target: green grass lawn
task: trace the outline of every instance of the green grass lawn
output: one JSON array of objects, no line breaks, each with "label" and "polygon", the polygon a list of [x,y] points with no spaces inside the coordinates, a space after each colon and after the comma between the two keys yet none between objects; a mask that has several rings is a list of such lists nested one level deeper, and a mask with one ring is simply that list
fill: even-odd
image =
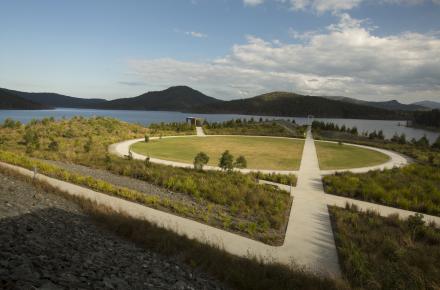
[{"label": "green grass lawn", "polygon": [[379,152],[349,145],[343,144],[315,141],[316,148],[318,156],[320,168],[323,170],[334,169],[343,169],[363,167],[377,165],[387,162],[390,158],[388,156]]},{"label": "green grass lawn", "polygon": [[192,163],[196,154],[202,151],[206,153],[210,158],[208,165],[217,166],[221,154],[227,149],[235,158],[242,154],[247,160],[248,164],[248,168],[261,169],[288,170],[298,170],[300,163],[304,141],[300,140],[283,138],[259,137],[225,136],[215,136],[211,137],[164,138],[159,140],[152,140],[148,143],[142,142],[137,143],[132,146],[132,150],[137,153],[157,158],[181,162]]}]

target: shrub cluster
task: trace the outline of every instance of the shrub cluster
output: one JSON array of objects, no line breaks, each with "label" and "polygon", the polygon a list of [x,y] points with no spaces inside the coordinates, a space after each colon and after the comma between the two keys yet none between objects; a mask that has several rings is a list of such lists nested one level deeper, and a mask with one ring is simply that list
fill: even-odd
[{"label": "shrub cluster", "polygon": [[211,122],[213,123],[204,122],[203,126],[206,133],[210,135],[248,135],[271,136],[278,136],[291,137],[304,138],[305,127],[296,125],[294,121],[288,125],[281,125],[289,122],[285,121],[274,120],[270,121],[268,119],[264,120],[261,117],[258,122],[252,118],[250,119],[238,119],[221,122]]},{"label": "shrub cluster", "polygon": [[345,277],[355,289],[437,289],[440,282],[440,232],[433,224],[425,225],[421,215],[410,216],[407,220],[400,220],[398,216],[381,217],[375,212],[358,212],[355,206],[347,206],[346,209],[331,207],[330,212],[334,226],[336,242],[343,272]]},{"label": "shrub cluster", "polygon": [[419,164],[412,164],[402,168],[397,168],[381,171],[372,171],[362,174],[357,174],[346,172],[324,177],[323,179],[325,191],[331,194],[339,195],[373,202],[414,211],[440,216],[440,170],[435,167]]},{"label": "shrub cluster", "polygon": [[297,180],[297,179],[296,175],[292,174],[283,174],[271,173],[255,172],[251,174],[257,179],[259,179],[277,183],[288,185],[296,186]]}]

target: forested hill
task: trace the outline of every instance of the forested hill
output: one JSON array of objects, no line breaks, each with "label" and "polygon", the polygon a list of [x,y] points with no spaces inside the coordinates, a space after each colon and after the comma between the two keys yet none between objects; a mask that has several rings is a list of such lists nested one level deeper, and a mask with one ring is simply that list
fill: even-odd
[{"label": "forested hill", "polygon": [[435,128],[440,129],[440,110],[438,109],[434,109],[434,110],[423,112],[415,112],[414,115],[414,125],[418,126]]},{"label": "forested hill", "polygon": [[298,117],[303,116],[312,115],[316,117],[341,118],[370,119],[400,119],[404,120],[410,118],[410,113],[401,111],[395,111],[383,109],[375,107],[328,99],[329,98],[314,96],[308,96],[285,92],[273,92],[246,99],[227,101],[213,105],[208,105],[200,106],[194,110],[201,113],[224,113],[243,114],[262,115],[285,116],[294,116]]},{"label": "forested hill", "polygon": [[15,95],[20,96],[20,97],[29,101],[51,107],[77,108],[88,108],[93,105],[97,103],[106,102],[106,100],[102,99],[88,99],[73,97],[68,96],[54,93],[41,93],[25,92],[3,89],[1,89]]},{"label": "forested hill", "polygon": [[0,109],[5,110],[9,109],[14,110],[30,110],[49,109],[50,107],[48,106],[39,104],[25,99],[17,95],[10,92],[11,91],[4,90],[0,88]]},{"label": "forested hill", "polygon": [[118,99],[95,105],[94,107],[99,109],[134,110],[155,110],[178,111],[191,111],[197,106],[221,104],[224,101],[217,100],[187,86],[175,86],[161,91],[152,91],[133,98],[128,98]]}]

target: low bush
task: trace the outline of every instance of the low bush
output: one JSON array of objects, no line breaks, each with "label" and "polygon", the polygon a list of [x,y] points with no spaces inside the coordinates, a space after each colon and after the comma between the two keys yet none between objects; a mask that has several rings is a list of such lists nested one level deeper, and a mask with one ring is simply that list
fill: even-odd
[{"label": "low bush", "polygon": [[297,179],[296,175],[292,174],[285,174],[269,173],[255,172],[251,174],[257,179],[259,179],[277,183],[288,185],[296,186],[297,180]]},{"label": "low bush", "polygon": [[345,172],[323,177],[324,187],[327,193],[359,199],[423,213],[440,216],[440,170],[437,168],[420,164],[412,164],[402,168],[397,168],[380,171],[371,171],[367,173],[359,174]]},{"label": "low bush", "polygon": [[356,207],[348,206],[344,209],[331,207],[330,212],[334,228],[337,247],[344,276],[351,284],[354,289],[438,289],[440,282],[440,237],[440,231],[433,224],[427,225],[423,222],[421,215],[412,216],[406,220],[401,220],[395,215],[388,217],[382,217],[373,212],[357,212]]}]

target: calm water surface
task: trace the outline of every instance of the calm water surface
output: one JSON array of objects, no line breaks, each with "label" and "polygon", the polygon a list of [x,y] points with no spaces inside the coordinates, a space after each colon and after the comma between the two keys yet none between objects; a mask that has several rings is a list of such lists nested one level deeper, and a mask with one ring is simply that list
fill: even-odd
[{"label": "calm water surface", "polygon": [[[46,117],[54,117],[57,119],[64,118],[69,118],[80,115],[85,117],[98,116],[106,116],[116,118],[128,122],[146,125],[156,122],[179,122],[184,121],[187,116],[201,117],[211,122],[218,121],[222,121],[239,118],[260,118],[260,116],[241,115],[233,114],[195,114],[175,112],[159,111],[143,111],[109,110],[75,109],[63,108],[59,108],[54,110],[0,110],[0,122],[9,117],[22,122],[26,123],[33,119],[40,119]],[[384,134],[389,139],[396,133],[400,134],[404,132],[408,139],[413,138],[420,139],[424,134],[432,143],[439,135],[439,133],[420,129],[410,128],[398,125],[406,123],[402,121],[368,120],[350,119],[338,119],[316,118],[316,120],[320,120],[350,127],[356,126],[359,132],[370,132],[376,130],[383,130]],[[306,124],[307,118],[300,118],[296,117],[295,120],[298,124]],[[291,119],[293,118],[272,117],[262,116],[264,118]]]}]

